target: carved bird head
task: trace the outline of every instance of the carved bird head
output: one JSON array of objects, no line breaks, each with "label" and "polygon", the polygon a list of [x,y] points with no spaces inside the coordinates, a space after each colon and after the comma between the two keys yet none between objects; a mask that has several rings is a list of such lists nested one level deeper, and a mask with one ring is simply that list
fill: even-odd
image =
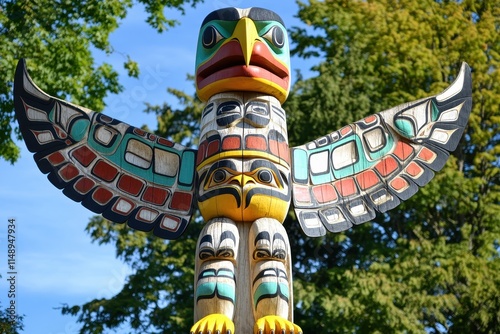
[{"label": "carved bird head", "polygon": [[209,14],[204,20],[201,27],[198,41],[196,61],[196,87],[198,96],[202,101],[206,101],[212,96],[218,93],[234,91],[248,91],[271,95],[275,97],[282,103],[287,99],[290,86],[290,66],[289,43],[286,29],[281,18],[275,13],[269,10],[255,7],[246,9],[230,8],[219,9]]}]

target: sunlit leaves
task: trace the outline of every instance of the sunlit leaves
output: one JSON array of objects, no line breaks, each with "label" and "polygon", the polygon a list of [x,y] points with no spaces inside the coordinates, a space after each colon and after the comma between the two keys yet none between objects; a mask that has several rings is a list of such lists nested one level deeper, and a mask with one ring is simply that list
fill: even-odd
[{"label": "sunlit leaves", "polygon": [[[12,135],[20,137],[15,130],[12,95],[12,87],[15,65],[20,58],[27,58],[30,72],[42,89],[61,98],[67,99],[93,110],[100,111],[104,109],[103,99],[111,93],[116,93],[121,90],[116,69],[107,64],[97,64],[91,52],[92,48],[108,53],[114,52],[109,37],[127,15],[130,10],[144,8],[148,14],[148,21],[152,27],[160,32],[174,25],[176,21],[167,18],[164,10],[169,9],[184,12],[185,6],[198,4],[203,0],[140,0],[135,2],[130,0],[97,0],[79,1],[59,0],[55,1],[41,0],[26,1],[18,0],[6,0],[0,3],[0,157],[12,163],[19,157],[19,149],[12,140]],[[124,65],[129,75],[136,78],[139,74],[139,65],[128,58]]]}]

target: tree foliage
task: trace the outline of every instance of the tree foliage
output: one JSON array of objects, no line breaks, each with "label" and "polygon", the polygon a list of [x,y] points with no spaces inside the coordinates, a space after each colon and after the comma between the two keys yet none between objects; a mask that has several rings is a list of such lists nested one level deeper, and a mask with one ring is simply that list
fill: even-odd
[{"label": "tree foliage", "polygon": [[[300,4],[299,18],[308,26],[291,30],[297,56],[317,58],[316,76],[297,82],[286,105],[291,144],[300,144],[335,130],[353,121],[395,105],[437,93],[449,85],[458,71],[462,61],[467,61],[473,68],[473,110],[466,134],[442,171],[416,195],[396,209],[350,231],[317,239],[304,238],[291,212],[285,223],[293,249],[296,321],[308,333],[496,333],[500,327],[500,244],[499,120],[500,90],[500,2],[484,0],[446,1],[380,0],[364,1],[313,0]],[[82,306],[66,306],[63,313],[77,315],[82,325],[81,333],[101,333],[126,324],[137,332],[162,333],[187,333],[192,320],[194,250],[201,223],[193,223],[181,240],[168,242],[108,222],[96,217],[89,224],[88,231],[96,242],[115,244],[119,256],[135,270],[115,297],[94,300]],[[196,145],[197,123],[202,106],[194,97],[172,90],[183,104],[179,111],[167,106],[149,106],[148,110],[159,115],[158,135],[173,137],[178,142]]]},{"label": "tree foliage", "polygon": [[4,309],[0,309],[0,333],[11,334],[16,334],[20,333],[23,329],[23,316],[11,313],[8,308]]},{"label": "tree foliage", "polygon": [[[203,0],[89,0],[81,1],[59,0],[2,0],[0,6],[0,157],[12,163],[19,157],[19,149],[12,140],[13,132],[20,139],[20,134],[13,123],[14,115],[12,93],[14,71],[17,61],[21,58],[27,58],[30,70],[44,91],[100,112],[104,107],[103,99],[110,93],[118,93],[121,89],[116,70],[108,63],[97,64],[91,52],[92,48],[108,53],[113,53],[113,47],[109,41],[109,36],[119,25],[133,6],[142,5],[148,14],[147,22],[160,33],[177,22],[164,16],[164,9],[169,8],[184,12],[184,7],[189,4],[195,5]],[[130,75],[137,77],[139,73],[138,64],[127,57],[123,64]]]}]

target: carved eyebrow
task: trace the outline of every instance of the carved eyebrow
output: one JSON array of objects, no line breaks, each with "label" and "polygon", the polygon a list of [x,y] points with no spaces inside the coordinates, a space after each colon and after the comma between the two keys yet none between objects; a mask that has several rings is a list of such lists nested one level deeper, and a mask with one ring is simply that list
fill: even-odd
[{"label": "carved eyebrow", "polygon": [[236,21],[240,19],[240,15],[237,9],[233,8],[229,7],[231,8],[225,8],[217,10],[214,11],[207,15],[203,22],[201,26],[203,26],[207,23],[214,20],[232,21]]},{"label": "carved eyebrow", "polygon": [[225,231],[221,234],[220,238],[220,242],[221,242],[226,239],[230,239],[233,240],[234,243],[236,243],[236,238],[234,234],[230,231]]},{"label": "carved eyebrow", "polygon": [[210,235],[205,235],[200,241],[199,243],[200,245],[206,242],[211,243],[209,244],[213,244],[212,236]]},{"label": "carved eyebrow", "polygon": [[216,163],[210,168],[209,173],[212,173],[214,170],[225,167],[234,170],[236,170],[236,165],[233,161],[227,160],[222,160]]},{"label": "carved eyebrow", "polygon": [[258,242],[258,241],[262,240],[266,240],[271,241],[269,233],[266,231],[262,231],[264,232],[260,232],[255,238],[254,243],[254,247]]},{"label": "carved eyebrow", "polygon": [[275,172],[278,176],[279,175],[279,171],[274,164],[266,160],[262,160],[260,159],[253,162],[252,162],[251,166],[251,170],[255,170],[256,168],[263,167],[268,168]]},{"label": "carved eyebrow", "polygon": [[267,9],[256,7],[254,7],[250,9],[250,10],[248,17],[254,21],[276,21],[280,23],[284,26],[285,26],[283,21],[279,15],[272,11]]}]

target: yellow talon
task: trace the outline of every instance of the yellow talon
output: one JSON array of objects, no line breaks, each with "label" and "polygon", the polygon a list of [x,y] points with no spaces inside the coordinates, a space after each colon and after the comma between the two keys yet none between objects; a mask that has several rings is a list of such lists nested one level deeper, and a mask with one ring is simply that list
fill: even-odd
[{"label": "yellow talon", "polygon": [[280,333],[287,334],[301,334],[303,333],[300,327],[296,325],[284,318],[277,316],[266,316],[257,320],[254,327],[254,334],[266,334],[277,333],[282,334]]},{"label": "yellow talon", "polygon": [[234,324],[232,320],[228,317],[222,314],[210,314],[197,322],[191,327],[190,333],[199,334],[213,334],[217,333],[224,334],[234,334]]}]

